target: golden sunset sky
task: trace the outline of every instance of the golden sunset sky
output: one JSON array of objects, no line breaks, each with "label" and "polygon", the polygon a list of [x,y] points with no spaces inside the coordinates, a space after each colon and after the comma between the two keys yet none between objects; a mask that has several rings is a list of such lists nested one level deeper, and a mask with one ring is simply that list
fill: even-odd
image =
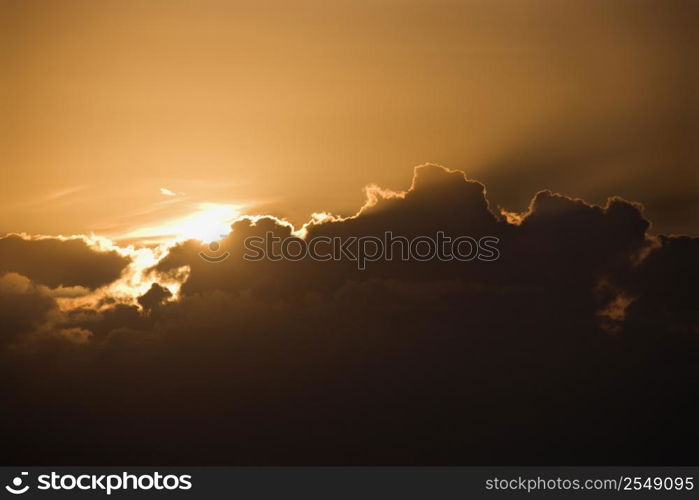
[{"label": "golden sunset sky", "polygon": [[699,0],[0,0],[0,465],[281,466],[654,465],[697,464],[699,445],[699,176]]},{"label": "golden sunset sky", "polygon": [[141,235],[174,219],[193,216],[212,207],[224,219],[233,213],[269,213],[301,224],[313,212],[353,213],[363,200],[362,187],[370,182],[405,190],[413,165],[431,161],[461,170],[486,184],[492,201],[510,210],[523,210],[536,190],[547,188],[598,203],[615,194],[643,203],[656,231],[697,233],[696,95],[694,33],[696,3],[648,1],[380,1],[180,1],[0,1],[0,231],[51,234],[96,233],[114,237]]}]

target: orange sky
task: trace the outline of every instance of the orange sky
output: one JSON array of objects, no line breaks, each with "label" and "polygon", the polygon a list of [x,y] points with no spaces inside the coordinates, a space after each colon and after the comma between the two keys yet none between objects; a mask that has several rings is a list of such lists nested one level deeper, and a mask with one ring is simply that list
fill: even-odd
[{"label": "orange sky", "polygon": [[691,38],[696,30],[696,7],[687,2],[627,1],[344,1],[48,1],[0,1],[0,232],[125,234],[198,212],[205,203],[239,207],[245,213],[270,213],[302,223],[314,211],[353,213],[363,200],[362,187],[369,182],[404,190],[414,165],[430,161],[457,168],[486,183],[490,198],[512,210],[522,210],[537,189],[548,188],[599,203],[614,193],[644,203],[657,231],[697,233],[696,93]]}]

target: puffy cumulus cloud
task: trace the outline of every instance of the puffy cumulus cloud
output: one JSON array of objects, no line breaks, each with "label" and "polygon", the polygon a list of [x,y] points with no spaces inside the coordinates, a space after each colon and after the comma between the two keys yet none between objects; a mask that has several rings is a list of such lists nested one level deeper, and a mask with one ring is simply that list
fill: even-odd
[{"label": "puffy cumulus cloud", "polygon": [[[370,188],[365,205],[353,216],[316,215],[301,231],[273,217],[241,217],[218,248],[189,241],[177,244],[141,274],[156,282],[140,287],[136,300],[129,303],[105,296],[98,305],[72,307],[51,323],[58,336],[71,339],[72,349],[39,348],[3,354],[2,375],[6,408],[2,415],[6,460],[61,463],[360,464],[604,463],[651,464],[695,461],[698,443],[699,332],[697,328],[697,238],[651,236],[640,205],[612,197],[603,208],[546,191],[536,194],[527,211],[512,219],[494,214],[483,186],[460,173],[429,164],[416,169],[411,189],[401,192]],[[386,230],[407,237],[437,234],[499,237],[498,261],[371,261],[363,272],[347,261],[247,261],[242,258],[248,236],[313,237],[381,236]],[[19,335],[37,326],[17,320]],[[173,281],[185,282],[176,295],[170,288]],[[209,256],[230,255],[217,263],[200,257]]]},{"label": "puffy cumulus cloud", "polygon": [[57,237],[32,237],[24,235],[10,234],[0,238],[0,272],[14,272],[27,276],[33,281],[53,288],[61,286],[69,287],[81,286],[93,289],[107,284],[117,279],[129,263],[129,259],[113,250],[104,251],[84,237],[61,238]]},{"label": "puffy cumulus cloud", "polygon": [[159,306],[172,297],[172,294],[168,288],[164,287],[157,283],[153,283],[148,291],[138,298],[138,302],[145,311],[150,311]]},{"label": "puffy cumulus cloud", "polygon": [[[570,294],[584,295],[586,300],[594,300],[595,283],[609,275],[622,275],[632,268],[633,258],[649,246],[648,223],[642,216],[640,205],[612,197],[604,208],[546,191],[535,195],[527,212],[514,224],[495,215],[490,208],[483,185],[464,176],[463,172],[449,170],[433,164],[416,167],[412,187],[405,193],[372,188],[365,204],[354,217],[317,216],[297,232],[285,222],[269,217],[240,219],[215,252],[194,241],[185,242],[172,249],[154,268],[164,276],[186,265],[191,274],[183,287],[185,294],[213,290],[247,291],[294,297],[311,291],[336,289],[349,279],[404,279],[426,280],[459,278],[471,282],[532,288],[558,292],[564,288]],[[301,234],[308,241],[321,237],[349,240],[353,237],[371,237],[383,239],[388,230],[395,237],[415,238],[427,236],[436,239],[439,232],[454,238],[465,235],[476,237],[493,236],[499,239],[500,257],[496,263],[478,261],[468,262],[432,259],[422,262],[397,258],[368,262],[365,270],[357,270],[357,263],[344,259],[321,262],[308,258],[297,262],[265,260],[250,262],[243,259],[246,238],[255,237],[264,238],[268,232],[281,239]],[[201,257],[201,253],[213,257],[228,253],[231,257],[215,264]],[[394,246],[394,257],[398,257],[401,249]]]},{"label": "puffy cumulus cloud", "polygon": [[26,277],[16,273],[6,273],[0,277],[0,317],[2,317],[2,327],[0,331],[0,351],[8,348],[14,352],[18,350],[33,350],[37,345],[48,344],[55,349],[56,343],[79,344],[86,343],[93,335],[89,330],[81,328],[65,328],[61,325],[67,318],[59,308],[54,291],[45,286],[34,283]]},{"label": "puffy cumulus cloud", "polygon": [[0,330],[1,344],[8,344],[17,341],[22,334],[30,333],[45,321],[49,312],[55,308],[55,302],[46,289],[37,286],[24,276],[14,273],[6,273],[0,277],[0,316],[2,320],[2,326]]}]

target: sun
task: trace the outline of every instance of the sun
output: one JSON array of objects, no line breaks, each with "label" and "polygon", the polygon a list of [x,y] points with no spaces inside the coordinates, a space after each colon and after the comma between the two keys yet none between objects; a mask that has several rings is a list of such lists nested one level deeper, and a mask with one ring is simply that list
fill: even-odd
[{"label": "sun", "polygon": [[168,220],[156,226],[140,228],[124,236],[131,238],[140,238],[154,240],[180,240],[195,239],[207,244],[220,239],[230,233],[230,226],[241,214],[241,206],[231,204],[201,203],[195,212],[186,216]]},{"label": "sun", "polygon": [[172,221],[170,226],[172,233],[176,235],[180,238],[189,239],[196,239],[205,243],[209,243],[222,238],[230,232],[230,226],[233,221],[240,216],[239,206],[234,205],[207,203],[203,203],[197,212],[189,216]]}]

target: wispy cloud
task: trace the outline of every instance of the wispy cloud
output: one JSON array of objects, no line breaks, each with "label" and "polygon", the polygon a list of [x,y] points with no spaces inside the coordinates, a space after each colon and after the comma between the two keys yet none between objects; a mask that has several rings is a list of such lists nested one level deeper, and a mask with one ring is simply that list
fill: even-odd
[{"label": "wispy cloud", "polygon": [[22,205],[27,208],[43,208],[47,206],[59,206],[68,205],[82,201],[83,198],[73,196],[78,193],[86,190],[89,187],[85,185],[80,185],[52,191],[40,197],[26,201]]}]

